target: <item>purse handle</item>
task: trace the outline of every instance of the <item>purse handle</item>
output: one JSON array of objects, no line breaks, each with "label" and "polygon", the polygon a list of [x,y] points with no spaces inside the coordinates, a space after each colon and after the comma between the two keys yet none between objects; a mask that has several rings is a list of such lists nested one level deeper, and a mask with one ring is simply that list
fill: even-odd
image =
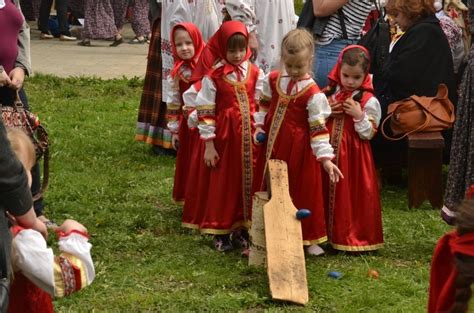
[{"label": "purse handle", "polygon": [[422,110],[425,116],[425,122],[420,126],[413,130],[406,133],[400,137],[391,137],[385,133],[384,127],[387,121],[388,120],[393,116],[394,112],[391,112],[383,121],[380,127],[382,134],[387,140],[394,141],[398,141],[408,136],[413,133],[417,132],[423,129],[429,124],[430,118],[429,114],[426,113],[425,110]]}]

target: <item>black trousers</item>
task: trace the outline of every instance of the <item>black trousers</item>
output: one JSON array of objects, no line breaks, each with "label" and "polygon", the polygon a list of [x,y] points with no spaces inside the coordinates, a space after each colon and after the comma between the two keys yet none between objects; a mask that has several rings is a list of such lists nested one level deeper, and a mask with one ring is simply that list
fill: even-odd
[{"label": "black trousers", "polygon": [[[67,4],[68,6],[67,0],[56,0],[56,8],[60,34],[63,35],[69,36],[71,35],[69,31],[67,17]],[[53,0],[41,0],[39,16],[39,28],[42,33],[49,33],[49,29],[48,24]]]},{"label": "black trousers", "polygon": [[[33,196],[39,192],[41,188],[41,176],[40,167],[38,163],[31,169],[32,181],[31,192]],[[15,98],[15,92],[10,88],[6,87],[2,87],[0,90],[0,103],[3,105],[9,106],[13,105]],[[34,202],[34,208],[37,216],[43,215],[43,211],[44,207],[43,199],[40,199]],[[25,108],[29,111],[28,99],[26,94],[23,88],[22,88],[19,93],[20,98]]]}]

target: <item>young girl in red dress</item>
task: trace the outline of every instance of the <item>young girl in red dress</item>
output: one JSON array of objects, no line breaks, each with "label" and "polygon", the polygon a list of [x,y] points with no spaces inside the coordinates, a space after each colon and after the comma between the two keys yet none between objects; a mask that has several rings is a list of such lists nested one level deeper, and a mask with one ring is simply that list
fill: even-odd
[{"label": "young girl in red dress", "polygon": [[345,48],[341,53],[336,65],[329,75],[329,86],[326,92],[332,108],[333,113],[327,123],[331,136],[331,143],[336,154],[335,162],[342,172],[345,178],[337,184],[326,181],[327,210],[326,214],[329,242],[336,250],[353,251],[367,251],[379,249],[383,246],[383,239],[380,196],[376,172],[369,141],[375,134],[380,121],[381,113],[379,102],[374,96],[371,76],[368,74],[370,62],[368,51],[363,46],[352,45]]},{"label": "young girl in red dress", "polygon": [[[237,21],[224,22],[217,34],[219,45],[218,56],[220,60],[202,81],[202,86],[195,101],[199,122],[198,128],[202,142],[200,146],[201,159],[190,173],[190,176],[197,175],[198,183],[187,190],[183,216],[183,226],[199,229],[203,233],[214,234],[215,247],[219,251],[228,251],[233,248],[230,238],[230,233],[240,228],[248,227],[251,214],[253,170],[255,161],[255,147],[252,141],[253,127],[252,116],[255,111],[256,101],[259,97],[258,87],[263,79],[263,72],[248,61],[251,54],[248,45],[248,34],[245,25]],[[190,181],[196,181],[191,176]]]},{"label": "young girl in red dress", "polygon": [[264,188],[264,173],[268,159],[278,159],[286,161],[288,165],[289,191],[294,204],[298,209],[305,208],[311,211],[312,215],[302,221],[303,240],[309,254],[318,255],[324,252],[318,245],[327,240],[324,212],[324,204],[322,188],[321,163],[334,182],[339,181],[342,176],[339,170],[331,161],[334,157],[333,150],[329,142],[329,134],[324,122],[331,113],[331,109],[325,95],[320,90],[310,74],[311,64],[314,52],[314,43],[312,35],[308,31],[297,29],[289,32],[284,38],[282,42],[281,54],[283,67],[281,71],[273,71],[264,79],[263,94],[260,101],[259,110],[255,115],[256,126],[255,139],[259,133],[266,133],[268,138],[263,147],[265,152],[260,154],[257,165],[255,184],[257,190]]},{"label": "young girl in red dress", "polygon": [[191,160],[191,152],[199,140],[199,135],[197,130],[189,129],[187,124],[188,110],[186,106],[183,106],[183,93],[194,83],[190,79],[200,55],[205,45],[200,31],[197,26],[191,23],[184,22],[174,26],[171,32],[172,45],[172,49],[175,62],[169,78],[169,85],[175,87],[169,89],[165,99],[167,103],[167,110],[168,128],[172,134],[172,146],[177,152],[176,164],[174,180],[173,199],[180,204],[184,204],[187,177]]}]

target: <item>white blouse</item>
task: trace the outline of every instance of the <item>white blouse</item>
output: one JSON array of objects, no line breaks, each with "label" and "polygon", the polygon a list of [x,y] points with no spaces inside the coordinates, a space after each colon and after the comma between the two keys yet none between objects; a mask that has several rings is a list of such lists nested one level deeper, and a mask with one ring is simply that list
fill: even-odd
[{"label": "white blouse", "polygon": [[[322,129],[325,129],[326,119],[331,115],[331,109],[327,98],[324,93],[320,92],[311,96],[307,104],[308,118],[309,126],[317,126]],[[329,133],[322,135],[317,135],[311,138],[310,144],[314,154],[318,160],[329,158],[330,159],[334,158],[334,151],[329,141]],[[299,81],[293,86],[289,94],[293,96],[315,81],[311,78]],[[263,90],[262,94],[264,98],[271,99],[273,95],[270,85],[270,78],[268,74],[263,81]],[[256,126],[263,126],[266,114],[266,110],[259,106],[259,110],[254,114],[254,118]],[[282,71],[282,75],[279,81],[280,82],[279,87],[283,93],[287,94],[287,88],[291,79],[290,77],[284,77],[287,76],[286,71]]]},{"label": "white blouse", "polygon": [[[197,96],[196,101],[196,106],[198,117],[202,111],[214,111],[215,116],[216,100],[216,86],[214,82],[210,77],[206,76],[202,81],[202,87]],[[200,121],[198,127],[202,139],[207,140],[215,138],[215,128],[216,130],[215,120],[207,118],[203,119],[199,118]],[[256,85],[255,98],[256,102],[260,97],[262,92],[264,75],[263,71],[259,68],[259,74]],[[241,64],[241,79],[244,79],[247,75],[250,63],[246,61]],[[234,82],[239,80],[235,71],[226,76],[227,79]],[[224,65],[221,62],[220,64],[217,64],[216,69]]]},{"label": "white blouse", "polygon": [[[168,80],[168,84],[170,87],[166,91],[164,98],[167,105],[168,119],[167,126],[171,133],[175,134],[179,132],[179,119],[177,118],[177,114],[181,114],[184,109],[179,88],[179,86],[175,86],[176,81],[169,76]],[[191,69],[185,64],[180,68],[180,75],[186,79],[190,78],[192,73]]]}]

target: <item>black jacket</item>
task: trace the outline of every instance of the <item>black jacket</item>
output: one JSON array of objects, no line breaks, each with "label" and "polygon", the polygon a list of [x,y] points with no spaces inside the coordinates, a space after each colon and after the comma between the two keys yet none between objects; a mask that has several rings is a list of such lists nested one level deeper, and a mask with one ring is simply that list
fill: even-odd
[{"label": "black jacket", "polygon": [[[4,278],[9,272],[10,259],[11,239],[7,220],[5,214],[6,208],[13,215],[19,216],[25,214],[32,206],[32,199],[30,190],[24,168],[12,151],[6,135],[6,130],[0,118],[0,249],[2,249],[0,256],[3,256],[0,260],[0,278]],[[0,299],[5,301],[5,289],[0,290]],[[6,303],[0,303],[0,311],[6,310]]]},{"label": "black jacket", "polygon": [[375,77],[375,83],[376,93],[381,103],[383,114],[385,116],[388,104],[408,97],[414,94],[421,96],[435,96],[439,83],[444,83],[448,86],[450,99],[455,105],[457,99],[455,77],[453,69],[452,57],[449,45],[446,37],[439,24],[439,20],[433,15],[419,21],[408,29],[395,45],[383,70],[381,77]]}]

